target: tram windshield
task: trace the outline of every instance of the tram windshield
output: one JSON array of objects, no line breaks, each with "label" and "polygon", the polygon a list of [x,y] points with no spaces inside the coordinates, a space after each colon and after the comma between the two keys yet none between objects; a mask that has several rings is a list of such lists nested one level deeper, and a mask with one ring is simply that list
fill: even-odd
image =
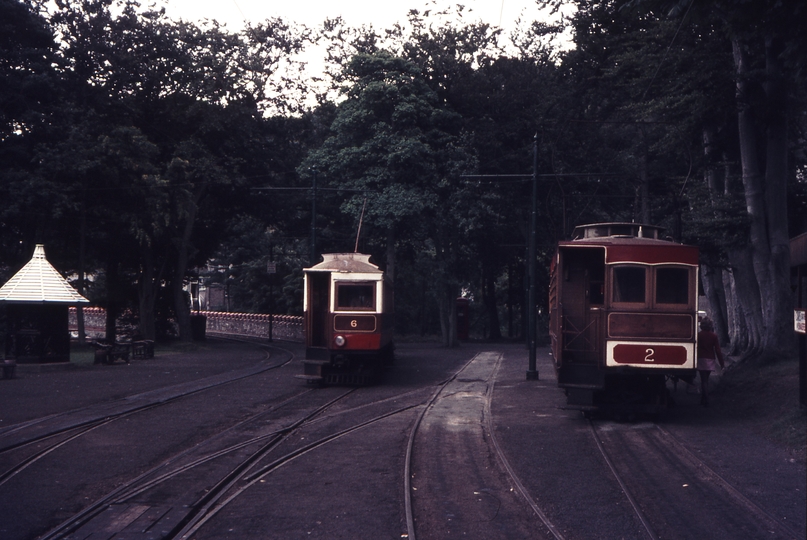
[{"label": "tram windshield", "polygon": [[375,309],[375,285],[372,283],[337,283],[337,302],[336,309],[340,311],[363,310],[371,310]]}]

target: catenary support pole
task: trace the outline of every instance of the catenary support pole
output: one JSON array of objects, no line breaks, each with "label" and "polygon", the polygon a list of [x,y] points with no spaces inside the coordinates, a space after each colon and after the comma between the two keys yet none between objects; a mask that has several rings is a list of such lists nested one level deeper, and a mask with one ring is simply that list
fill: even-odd
[{"label": "catenary support pole", "polygon": [[527,380],[539,380],[539,374],[536,365],[536,282],[536,239],[537,217],[537,184],[538,152],[538,133],[534,135],[533,150],[532,200],[529,248],[528,253],[529,260],[528,265],[529,284],[528,303],[528,330],[529,364],[526,376]]}]

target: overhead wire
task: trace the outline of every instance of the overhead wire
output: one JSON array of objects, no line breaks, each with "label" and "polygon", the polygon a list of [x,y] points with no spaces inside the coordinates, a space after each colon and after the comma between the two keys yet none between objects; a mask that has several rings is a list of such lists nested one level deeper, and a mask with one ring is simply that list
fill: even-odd
[{"label": "overhead wire", "polygon": [[680,31],[695,0],[691,0],[680,22],[676,31],[661,60],[657,65],[654,74],[644,92],[642,95],[641,101],[643,102],[652,85],[657,77],[662,65],[666,59]]}]

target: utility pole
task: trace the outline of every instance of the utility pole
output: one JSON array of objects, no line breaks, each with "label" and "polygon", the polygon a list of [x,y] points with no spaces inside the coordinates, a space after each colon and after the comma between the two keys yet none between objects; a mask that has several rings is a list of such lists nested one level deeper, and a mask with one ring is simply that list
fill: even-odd
[{"label": "utility pole", "polygon": [[536,366],[536,343],[537,339],[536,318],[536,245],[537,209],[538,133],[534,135],[533,150],[532,198],[531,217],[528,257],[529,290],[528,295],[528,331],[529,363],[526,375],[527,380],[539,380],[539,373]]}]

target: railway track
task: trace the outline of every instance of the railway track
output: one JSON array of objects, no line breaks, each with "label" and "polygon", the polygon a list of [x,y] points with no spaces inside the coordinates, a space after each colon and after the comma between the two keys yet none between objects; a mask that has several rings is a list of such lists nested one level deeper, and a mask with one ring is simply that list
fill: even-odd
[{"label": "railway track", "polygon": [[[225,449],[209,453],[166,471],[167,463],[133,480],[89,507],[83,512],[56,528],[41,539],[82,538],[100,530],[108,531],[126,521],[125,534],[145,533],[156,527],[161,529],[160,538],[192,538],[230,504],[257,484],[267,481],[268,477],[282,467],[337,440],[388,418],[421,405],[423,391],[413,391],[353,407],[331,414],[324,414],[333,406],[354,393],[355,389],[341,390],[336,397],[323,405],[308,411],[289,425],[230,445]],[[199,499],[182,505],[182,517],[174,510],[178,505],[175,499],[171,510],[163,508],[155,509],[148,501],[150,492],[171,490],[166,484],[181,475],[194,474],[196,470],[225,455],[234,454],[252,446],[256,446],[237,456],[226,466],[227,472],[213,485],[208,485]],[[370,412],[371,416],[356,422],[349,420],[349,426],[335,429],[328,426],[326,435],[321,435],[304,444],[270,457],[269,453],[276,450],[293,435],[307,427],[325,423],[330,419],[353,416],[362,411]],[[156,521],[145,515],[147,511],[160,518]],[[291,399],[296,400],[313,391],[307,391]],[[385,406],[389,409],[379,413],[374,410]],[[251,424],[254,419],[248,419],[243,425]],[[101,514],[111,508],[116,510]],[[402,405],[397,402],[407,401]]]},{"label": "railway track", "polygon": [[[130,414],[147,410],[245,379],[254,375],[281,368],[294,360],[294,355],[282,348],[261,344],[261,348],[274,350],[281,354],[278,360],[273,362],[259,362],[250,367],[192,381],[132,395],[26,421],[0,430],[0,454],[74,432],[79,435],[96,428],[99,424],[124,417]],[[270,357],[267,351],[266,361]],[[4,475],[0,475],[1,482]]]},{"label": "railway track", "polygon": [[[348,390],[304,415],[289,425],[244,439],[236,436],[234,442],[232,432],[243,429],[263,420],[272,411],[265,411],[244,420],[223,433],[195,446],[182,454],[134,478],[120,486],[46,534],[40,539],[84,538],[99,531],[107,531],[119,527],[128,528],[142,517],[133,532],[146,533],[155,527],[161,529],[160,538],[186,538],[215,513],[214,509],[225,494],[274,448],[292,432],[353,392]],[[227,471],[213,483],[207,482],[200,490],[204,494],[196,501],[183,501],[179,498],[173,500],[170,505],[154,506],[146,502],[150,493],[157,490],[174,492],[178,498],[186,487],[181,480],[189,475],[199,475],[202,470],[231,456],[224,467]],[[306,390],[272,408],[274,412],[300,399],[312,391]],[[180,488],[176,489],[169,483],[180,480]],[[216,448],[222,440],[227,444],[222,448]]]},{"label": "railway track", "polygon": [[[11,426],[0,431],[0,498],[28,484],[65,483],[58,468],[91,450],[113,448],[126,431],[145,432],[139,451],[149,452],[148,433],[169,437],[183,422],[171,424],[171,417],[198,420],[186,442],[182,433],[153,458],[134,461],[129,454],[104,484],[76,473],[70,479],[106,488],[75,492],[92,496],[68,512],[55,512],[44,539],[107,537],[184,539],[329,537],[430,539],[485,538],[699,538],[708,529],[714,538],[799,538],[792,526],[746,490],[749,484],[732,484],[732,474],[721,474],[687,444],[686,431],[674,434],[657,424],[586,421],[558,408],[559,393],[551,378],[525,384],[520,368],[501,352],[480,352],[469,359],[468,349],[422,354],[417,347],[402,359],[388,384],[357,389],[333,387],[316,389],[293,382],[293,356],[276,349],[274,358],[262,367],[288,368],[275,374],[252,367],[240,371],[153,393],[140,393]],[[205,416],[217,414],[220,402],[223,411],[209,426],[193,416],[196,409]]]},{"label": "railway track", "polygon": [[[41,471],[51,469],[54,462],[65,461],[63,456],[76,451],[70,449],[89,444],[87,439],[103,437],[113,428],[136,422],[139,416],[161,414],[160,411],[206,395],[214,395],[241,381],[266,374],[283,367],[294,360],[294,355],[289,351],[280,347],[249,341],[251,347],[256,347],[264,352],[263,360],[257,357],[255,363],[246,367],[145,392],[131,394],[120,398],[108,400],[54,414],[50,414],[6,427],[0,431],[0,490],[17,491],[20,485],[27,485],[34,475],[42,476]],[[255,421],[268,413],[264,410],[252,416],[249,420]],[[298,395],[307,393],[306,389],[297,389]],[[58,475],[54,475],[56,483],[62,483]],[[93,461],[89,454],[86,458],[88,464]],[[6,526],[10,523],[5,518],[2,523]],[[229,429],[238,429],[237,424]]]},{"label": "railway track", "polygon": [[[41,539],[85,538],[94,534],[124,534],[135,537],[190,538],[214,521],[216,516],[254,486],[267,482],[270,476],[281,468],[338,440],[384,420],[422,405],[429,388],[405,391],[334,410],[334,406],[355,393],[355,389],[319,389],[291,386],[297,390],[288,398],[254,414],[121,483],[48,531]],[[5,444],[0,453],[17,454],[33,449],[18,465],[8,470],[5,476],[9,481],[51,456],[97,431],[121,421],[130,421],[147,412],[156,413],[188,396],[220,391],[222,386],[259,374],[264,370],[253,369],[241,374],[231,373],[214,382],[210,380],[154,399],[146,404],[132,405],[132,396],[103,404],[106,414],[99,417],[99,406],[87,407],[37,421],[28,422],[25,429],[20,426],[5,433],[19,440]],[[290,355],[272,366],[285,366],[292,359]]]},{"label": "railway track", "polygon": [[708,530],[714,538],[763,538],[800,540],[804,536],[763,507],[720,475],[683,443],[660,425],[652,423],[626,424],[590,422],[589,427],[600,453],[643,526],[648,539],[671,538],[698,538]]},{"label": "railway track", "polygon": [[[488,538],[542,537],[563,540],[563,536],[525,486],[512,466],[497,439],[492,422],[491,406],[496,377],[503,356],[497,353],[481,353],[473,358],[434,392],[411,429],[407,449],[404,487],[408,538],[412,540],[422,536],[433,538],[461,537],[468,534]],[[428,509],[434,503],[441,507],[441,517]],[[429,445],[429,440],[438,441],[439,452]],[[422,455],[419,466],[414,464],[418,451]],[[423,441],[416,447],[415,441],[420,431]],[[460,502],[445,499],[447,491]],[[415,505],[417,497],[424,498],[424,503]],[[525,514],[532,514],[533,519],[525,518]]]}]

